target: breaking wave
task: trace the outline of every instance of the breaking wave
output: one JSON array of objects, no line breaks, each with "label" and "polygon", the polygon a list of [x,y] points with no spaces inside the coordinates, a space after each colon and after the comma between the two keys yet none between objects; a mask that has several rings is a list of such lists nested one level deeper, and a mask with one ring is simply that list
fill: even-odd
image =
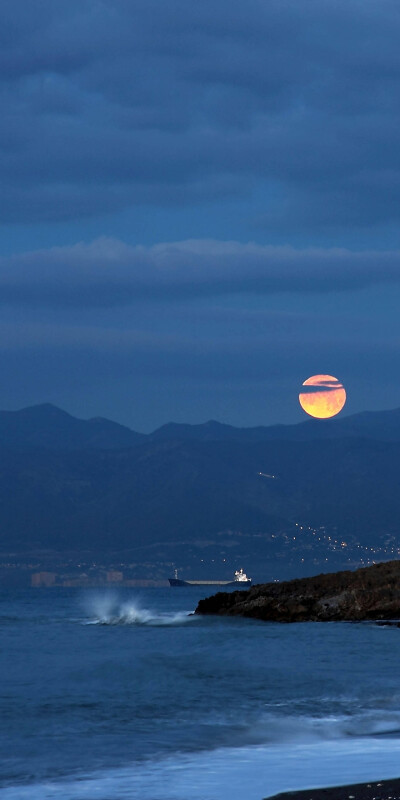
[{"label": "breaking wave", "polygon": [[286,791],[380,780],[397,777],[400,751],[400,742],[393,742],[392,747],[376,739],[367,744],[358,739],[351,742],[338,741],[298,745],[292,748],[260,747],[225,748],[193,754],[177,754],[173,757],[111,770],[91,773],[59,780],[4,787],[1,797],[6,800],[94,800],[118,800],[139,797],[143,800],[188,800],[202,800],[206,797],[212,800],[242,800],[244,786],[247,800],[254,800]]},{"label": "breaking wave", "polygon": [[89,610],[90,618],[85,620],[83,624],[92,625],[117,626],[139,625],[150,626],[173,626],[185,624],[196,619],[191,611],[167,612],[160,613],[146,608],[141,607],[138,601],[130,601],[120,602],[116,597],[93,597]]},{"label": "breaking wave", "polygon": [[384,711],[379,709],[375,711],[363,712],[351,715],[340,714],[323,717],[297,716],[279,716],[275,714],[262,714],[257,720],[253,720],[244,739],[250,743],[277,745],[285,743],[316,743],[320,741],[328,741],[348,739],[387,737],[400,738],[400,711]]}]

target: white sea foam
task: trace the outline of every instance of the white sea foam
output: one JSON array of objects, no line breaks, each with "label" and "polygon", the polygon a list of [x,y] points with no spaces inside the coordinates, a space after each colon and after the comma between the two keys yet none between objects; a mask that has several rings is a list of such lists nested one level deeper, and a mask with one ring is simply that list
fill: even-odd
[{"label": "white sea foam", "polygon": [[400,736],[400,710],[375,709],[351,714],[337,714],[324,717],[312,717],[304,715],[280,716],[273,713],[264,713],[254,720],[248,730],[246,740],[258,743],[278,744],[283,743],[309,743],[350,738],[389,736]]},{"label": "white sea foam", "polygon": [[3,788],[1,800],[126,800],[136,798],[143,800],[226,800],[257,800],[284,791],[377,780],[398,777],[400,760],[400,739],[384,740],[373,738],[367,739],[340,740],[294,745],[287,747],[278,746],[264,747],[229,748],[189,755],[179,755],[154,762],[148,762],[118,769],[84,775],[72,780]]},{"label": "white sea foam", "polygon": [[143,608],[137,600],[132,600],[121,602],[116,595],[94,595],[90,601],[86,603],[89,618],[84,621],[84,624],[98,625],[137,625],[162,626],[181,625],[197,619],[190,611],[168,612],[159,612]]}]

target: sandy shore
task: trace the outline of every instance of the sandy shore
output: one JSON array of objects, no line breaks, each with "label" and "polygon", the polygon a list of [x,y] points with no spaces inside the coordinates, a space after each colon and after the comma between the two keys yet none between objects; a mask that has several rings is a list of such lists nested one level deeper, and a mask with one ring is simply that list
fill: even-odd
[{"label": "sandy shore", "polygon": [[281,793],[268,800],[305,800],[400,800],[400,779],[388,780],[327,788],[314,789]]}]

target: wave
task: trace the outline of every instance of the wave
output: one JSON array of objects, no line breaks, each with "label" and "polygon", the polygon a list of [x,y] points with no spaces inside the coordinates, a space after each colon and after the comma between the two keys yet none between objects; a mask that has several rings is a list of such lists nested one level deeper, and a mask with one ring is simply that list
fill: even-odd
[{"label": "wave", "polygon": [[2,800],[95,800],[119,800],[138,797],[145,800],[185,800],[189,797],[194,800],[241,800],[245,794],[247,800],[257,800],[280,792],[373,781],[398,777],[400,750],[400,740],[394,740],[390,747],[384,742],[373,738],[368,744],[360,740],[349,742],[328,742],[288,747],[254,747],[226,748],[186,755],[178,753],[173,757],[102,771],[51,781],[1,788]]},{"label": "wave", "polygon": [[158,612],[141,607],[138,601],[129,601],[121,602],[116,598],[107,596],[92,598],[91,607],[89,611],[91,615],[89,619],[85,620],[83,624],[92,625],[97,625],[112,626],[123,625],[172,626],[186,624],[196,619],[192,611],[166,612]]},{"label": "wave", "polygon": [[263,714],[248,727],[246,739],[254,742],[275,745],[286,743],[314,743],[326,741],[349,739],[385,737],[400,737],[400,710],[387,711],[380,708],[372,711],[363,710],[358,713],[348,714],[329,715],[324,717],[297,716],[282,716],[272,713]]}]

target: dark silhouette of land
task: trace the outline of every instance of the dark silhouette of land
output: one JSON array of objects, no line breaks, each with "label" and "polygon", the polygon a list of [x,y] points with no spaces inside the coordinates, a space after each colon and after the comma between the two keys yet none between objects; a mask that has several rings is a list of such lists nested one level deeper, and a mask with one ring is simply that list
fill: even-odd
[{"label": "dark silhouette of land", "polygon": [[374,781],[358,784],[325,788],[321,788],[287,792],[276,795],[268,800],[350,800],[391,800],[400,800],[400,779],[389,779],[391,780]]},{"label": "dark silhouette of land", "polygon": [[166,578],[177,565],[183,577],[231,578],[236,567],[243,566],[256,581],[344,568],[395,557],[400,551],[398,521],[400,514],[398,479],[400,472],[400,410],[360,414],[328,421],[310,420],[296,425],[239,429],[212,421],[201,425],[166,425],[148,436],[104,419],[80,420],[51,405],[47,404],[12,412],[0,411],[0,563],[35,562],[35,569],[46,568],[63,553],[73,560],[84,552],[89,561],[100,555],[120,568],[118,559],[136,563],[140,578]]},{"label": "dark silhouette of land", "polygon": [[200,601],[196,609],[196,614],[211,614],[247,617],[266,621],[290,623],[295,622],[314,621],[318,622],[380,620],[400,620],[400,561],[396,560],[352,571],[343,571],[280,583],[271,583],[258,585],[246,591],[222,592]]}]

